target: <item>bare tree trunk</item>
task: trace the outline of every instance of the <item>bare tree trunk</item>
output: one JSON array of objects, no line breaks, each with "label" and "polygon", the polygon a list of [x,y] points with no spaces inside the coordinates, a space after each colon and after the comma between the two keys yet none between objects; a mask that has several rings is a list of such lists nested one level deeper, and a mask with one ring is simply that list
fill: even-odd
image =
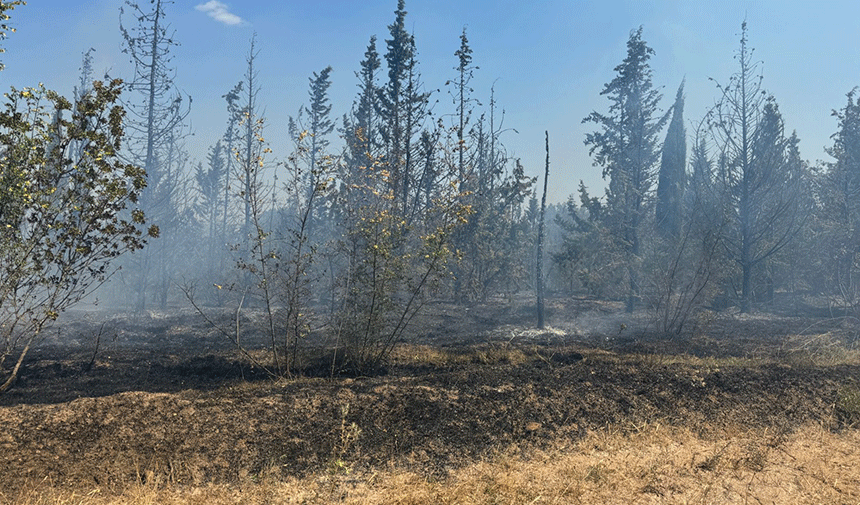
[{"label": "bare tree trunk", "polygon": [[17,378],[23,361],[29,350],[32,343],[35,338],[35,334],[27,343],[27,344],[20,353],[17,361],[6,381],[0,386],[0,394],[5,393],[14,383]]},{"label": "bare tree trunk", "polygon": [[545,175],[543,192],[541,204],[537,249],[536,280],[538,329],[545,329],[544,290],[542,270],[543,254],[544,227],[547,189],[550,163],[549,152],[549,140],[548,131],[546,131],[546,156]]}]

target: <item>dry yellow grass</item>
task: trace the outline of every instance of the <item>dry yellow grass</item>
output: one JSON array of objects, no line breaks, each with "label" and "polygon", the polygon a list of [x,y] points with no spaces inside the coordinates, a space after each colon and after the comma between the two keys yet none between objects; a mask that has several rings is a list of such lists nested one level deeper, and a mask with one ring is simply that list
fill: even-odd
[{"label": "dry yellow grass", "polygon": [[449,349],[426,345],[402,345],[395,348],[392,353],[392,360],[402,365],[443,367],[447,366],[473,364],[497,364],[504,363],[518,365],[525,363],[533,359],[539,359],[536,351],[531,352],[518,348],[502,344],[488,344],[480,346],[475,346],[453,349]]},{"label": "dry yellow grass", "polygon": [[138,505],[173,504],[197,505],[246,504],[395,504],[399,505],[444,504],[478,505],[501,504],[726,504],[735,503],[820,504],[860,504],[860,430],[833,433],[813,424],[789,434],[771,430],[741,431],[703,438],[687,428],[650,425],[629,436],[608,428],[572,443],[562,443],[551,451],[518,450],[513,447],[486,460],[452,471],[450,477],[435,481],[410,471],[392,468],[370,472],[349,472],[347,467],[301,479],[277,481],[264,474],[237,484],[190,487],[152,482],[135,486],[118,493],[102,489],[75,492],[39,483],[15,496],[0,496],[0,501],[17,505],[94,505],[115,504]]}]

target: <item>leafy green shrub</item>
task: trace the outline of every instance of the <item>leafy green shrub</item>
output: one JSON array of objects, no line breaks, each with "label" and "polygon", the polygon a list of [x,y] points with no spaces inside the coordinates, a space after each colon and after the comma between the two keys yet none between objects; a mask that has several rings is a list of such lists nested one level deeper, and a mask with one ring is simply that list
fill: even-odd
[{"label": "leafy green shrub", "polygon": [[[157,237],[158,229],[152,226],[146,233],[144,214],[137,207],[138,197],[147,183],[144,169],[123,162],[118,154],[124,137],[124,108],[118,103],[123,83],[116,79],[109,83],[94,82],[92,91],[73,104],[63,97],[42,87],[13,90],[6,94],[7,102],[0,114],[0,273],[0,378],[6,376],[0,387],[1,393],[11,386],[29,349],[41,338],[42,330],[63,311],[89,294],[111,274],[110,264],[118,255],[143,248],[146,234]],[[4,366],[10,358],[15,363],[8,372]]]}]

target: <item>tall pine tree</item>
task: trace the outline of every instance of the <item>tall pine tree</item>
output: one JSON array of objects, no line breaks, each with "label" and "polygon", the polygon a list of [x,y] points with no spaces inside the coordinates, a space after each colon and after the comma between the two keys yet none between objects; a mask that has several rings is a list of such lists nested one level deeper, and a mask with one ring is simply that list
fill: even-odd
[{"label": "tall pine tree", "polygon": [[860,104],[856,88],[848,92],[845,106],[833,112],[838,121],[837,132],[832,136],[834,144],[825,151],[834,159],[825,165],[825,171],[817,184],[815,198],[817,202],[816,223],[816,240],[829,254],[815,255],[820,263],[819,270],[826,281],[825,288],[846,306],[856,310],[860,305],[860,221]]}]

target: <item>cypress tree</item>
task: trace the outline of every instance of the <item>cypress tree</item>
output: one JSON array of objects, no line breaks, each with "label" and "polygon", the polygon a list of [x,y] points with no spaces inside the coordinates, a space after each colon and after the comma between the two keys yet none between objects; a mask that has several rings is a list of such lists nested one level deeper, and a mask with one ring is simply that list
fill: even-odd
[{"label": "cypress tree", "polygon": [[683,81],[678,90],[672,110],[672,118],[669,125],[662,151],[660,169],[658,179],[656,213],[656,227],[664,239],[679,238],[682,224],[682,204],[686,181],[685,167],[686,163],[686,134],[683,121],[684,97],[683,92],[684,84]]},{"label": "cypress tree", "polygon": [[648,61],[654,52],[642,38],[642,27],[631,32],[627,45],[628,53],[623,62],[615,68],[617,76],[605,86],[601,93],[610,99],[609,114],[593,112],[582,121],[599,124],[600,130],[586,135],[585,144],[590,146],[595,166],[602,166],[604,178],[609,177],[606,202],[607,210],[604,224],[624,252],[628,281],[627,311],[632,313],[639,290],[637,265],[640,252],[640,227],[645,211],[645,197],[653,185],[654,170],[659,154],[657,136],[669,116],[658,116],[658,103],[662,96],[652,85],[652,72]]}]

